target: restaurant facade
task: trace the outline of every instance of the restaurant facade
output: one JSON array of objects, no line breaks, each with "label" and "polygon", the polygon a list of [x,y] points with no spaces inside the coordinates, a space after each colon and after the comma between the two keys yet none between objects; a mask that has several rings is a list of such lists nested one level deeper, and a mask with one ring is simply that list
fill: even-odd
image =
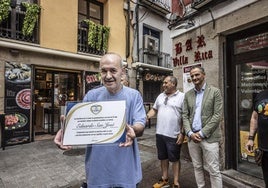
[{"label": "restaurant facade", "polygon": [[[126,38],[122,39],[122,43],[118,43],[114,40],[125,33],[124,1],[118,1],[111,3],[105,0],[92,0],[88,1],[84,0],[57,1],[29,0],[12,0],[10,4],[7,8],[8,16],[0,22],[0,84],[0,111],[1,117],[6,117],[1,119],[1,131],[0,138],[2,147],[18,144],[28,143],[47,136],[53,137],[57,131],[61,128],[60,115],[65,113],[66,101],[81,101],[88,90],[100,85],[99,62],[102,55],[108,51],[115,51],[121,55],[126,62],[125,50]],[[29,35],[24,33],[24,27],[27,11],[22,3],[28,3],[28,6],[35,7],[39,10],[38,17],[33,30]],[[90,24],[94,24],[95,30],[89,27],[87,20],[91,20]],[[89,41],[88,37],[89,33],[94,36],[94,41]],[[112,16],[107,14],[111,9],[116,11]]]},{"label": "restaurant facade", "polygon": [[[188,3],[188,7],[193,7],[195,13],[187,17],[187,12],[184,21],[173,26],[173,63],[174,69],[173,74],[180,79],[179,88],[185,92],[193,87],[189,74],[189,69],[194,65],[203,66],[206,72],[206,82],[219,88],[222,93],[224,104],[224,111],[221,123],[222,139],[220,144],[221,168],[224,174],[231,178],[236,178],[248,184],[254,184],[261,187],[264,185],[257,179],[262,179],[262,172],[260,167],[256,165],[253,154],[246,151],[245,146],[248,136],[250,119],[253,108],[253,102],[256,94],[263,90],[268,88],[268,13],[266,10],[268,7],[268,1],[224,1],[213,4],[209,1],[193,1]],[[256,137],[254,147],[257,147]],[[250,178],[254,177],[258,178],[254,180]],[[187,27],[184,25],[187,21]]]}]

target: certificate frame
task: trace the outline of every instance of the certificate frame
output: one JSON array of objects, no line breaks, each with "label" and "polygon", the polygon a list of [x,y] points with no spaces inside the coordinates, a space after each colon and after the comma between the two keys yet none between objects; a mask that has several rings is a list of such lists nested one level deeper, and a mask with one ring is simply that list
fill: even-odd
[{"label": "certificate frame", "polygon": [[77,145],[100,144],[108,144],[125,141],[126,114],[126,105],[125,101],[102,101],[98,102],[93,102],[71,103],[67,103],[66,110],[66,116],[64,122],[63,128],[64,132],[63,139],[63,145]]}]

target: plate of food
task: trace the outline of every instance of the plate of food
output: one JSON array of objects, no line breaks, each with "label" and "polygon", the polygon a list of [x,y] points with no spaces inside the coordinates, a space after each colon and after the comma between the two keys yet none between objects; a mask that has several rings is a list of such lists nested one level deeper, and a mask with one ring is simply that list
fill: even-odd
[{"label": "plate of food", "polygon": [[16,96],[16,102],[19,107],[23,109],[30,109],[31,101],[31,90],[29,89],[24,89],[20,91],[19,91]]},{"label": "plate of food", "polygon": [[28,65],[20,63],[19,64],[17,63],[7,62],[5,68],[5,76],[7,81],[14,83],[26,83],[31,81],[31,67]]},{"label": "plate of food", "polygon": [[27,123],[28,122],[28,118],[24,114],[20,113],[11,113],[13,114],[9,114],[5,115],[5,130],[13,130],[24,127]]}]

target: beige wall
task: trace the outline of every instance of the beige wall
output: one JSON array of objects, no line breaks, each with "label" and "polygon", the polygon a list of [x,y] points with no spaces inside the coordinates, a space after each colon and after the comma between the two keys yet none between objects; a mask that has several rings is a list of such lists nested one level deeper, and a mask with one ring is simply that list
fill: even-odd
[{"label": "beige wall", "polygon": [[105,8],[105,19],[103,20],[107,20],[107,23],[110,28],[110,36],[109,40],[108,51],[111,51],[119,53],[122,57],[124,59],[125,59],[125,55],[126,33],[125,27],[126,25],[126,21],[124,15],[123,5],[123,1],[122,0],[118,0],[114,1],[107,1],[107,4]]},{"label": "beige wall", "polygon": [[216,21],[216,27],[217,33],[229,34],[230,33],[244,29],[263,23],[268,21],[268,1],[258,1],[248,6],[247,6],[228,15]]},{"label": "beige wall", "polygon": [[[42,8],[40,18],[40,46],[46,48],[60,50],[77,53],[77,43],[78,9],[78,4],[77,0],[40,0],[40,4]],[[120,0],[115,1],[106,1],[104,5],[104,25],[110,26],[110,33],[108,47],[108,51],[118,52],[125,59],[125,45],[126,41],[125,37],[126,33],[125,27],[126,25],[126,21],[124,15],[123,5],[124,1]]]},{"label": "beige wall", "polygon": [[46,48],[61,50],[71,52],[77,52],[77,36],[78,14],[78,4],[77,0],[40,0],[40,4],[42,8],[40,18],[40,46]]}]

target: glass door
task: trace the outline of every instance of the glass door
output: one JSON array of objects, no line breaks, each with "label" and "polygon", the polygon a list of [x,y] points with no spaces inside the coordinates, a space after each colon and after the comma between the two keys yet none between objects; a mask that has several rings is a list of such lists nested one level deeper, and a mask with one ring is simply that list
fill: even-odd
[{"label": "glass door", "polygon": [[[236,123],[238,126],[238,132],[237,130],[238,136],[238,170],[242,171],[251,175],[258,177],[262,177],[262,172],[260,167],[255,164],[254,158],[254,154],[246,152],[245,145],[248,139],[249,130],[250,126],[250,122],[251,114],[253,110],[253,104],[256,94],[263,90],[268,88],[268,62],[265,60],[261,61],[249,62],[248,63],[242,64],[236,66],[236,72],[237,77],[236,80],[236,84],[237,88],[236,89],[237,99],[236,110],[237,116]],[[255,146],[254,150],[257,146],[257,136],[254,142],[255,142]]]},{"label": "glass door", "polygon": [[76,72],[62,72],[54,70],[36,69],[35,74],[36,79],[34,84],[34,88],[35,120],[35,134],[45,134],[43,133],[55,134],[60,128],[60,115],[64,114],[65,106],[66,101],[77,101],[81,100],[82,95],[82,91],[81,74]]}]

